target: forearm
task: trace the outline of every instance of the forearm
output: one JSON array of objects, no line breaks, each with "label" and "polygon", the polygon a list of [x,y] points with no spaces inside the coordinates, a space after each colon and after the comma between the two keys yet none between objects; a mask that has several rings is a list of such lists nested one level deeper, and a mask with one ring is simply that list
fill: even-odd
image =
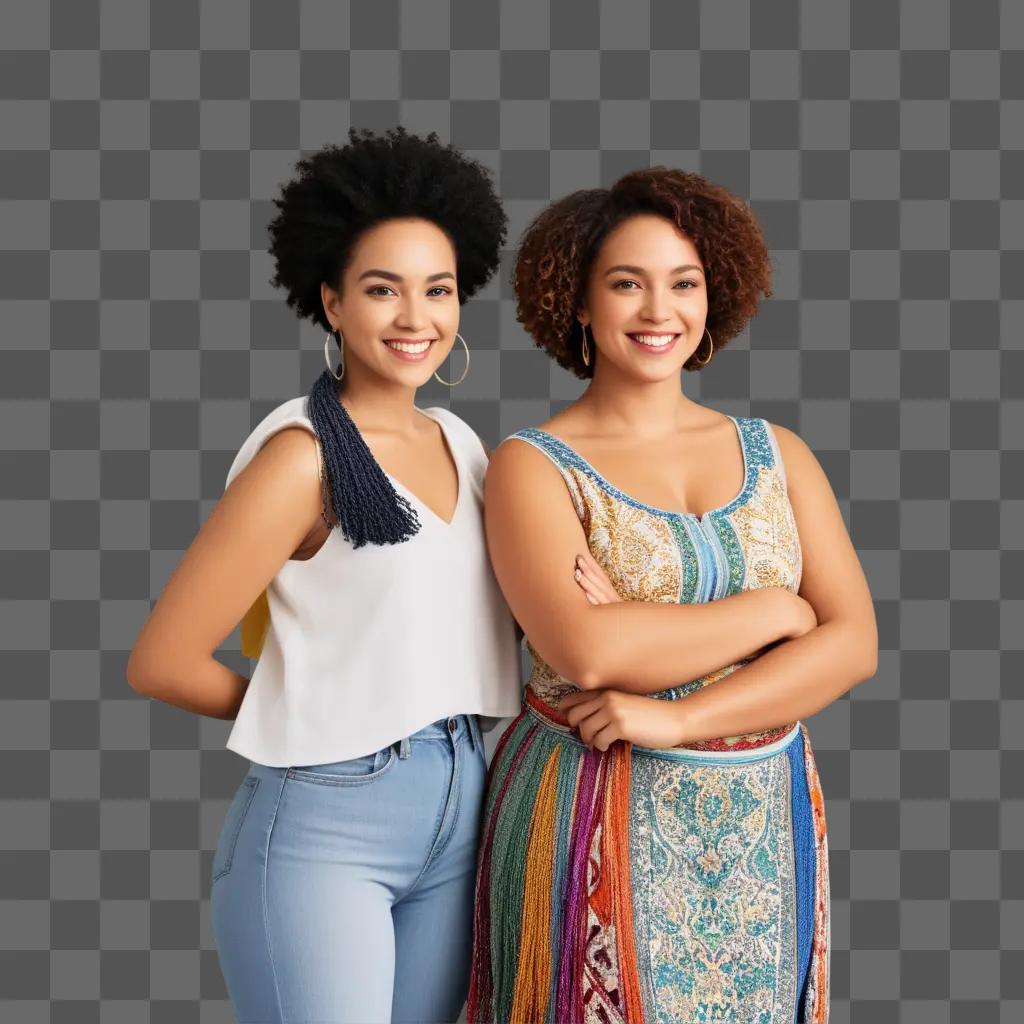
[{"label": "forearm", "polygon": [[629,692],[647,694],[685,683],[743,659],[789,634],[793,624],[788,611],[794,596],[778,587],[746,591],[718,601],[686,605],[649,602],[618,602],[589,608],[593,629],[581,654],[580,686],[586,689],[609,686]]},{"label": "forearm", "polygon": [[129,666],[129,682],[137,692],[194,713],[224,720],[232,720],[236,717],[249,682],[248,678],[230,669],[211,656],[188,667],[186,672],[180,663],[167,670],[134,670]]},{"label": "forearm", "polygon": [[873,626],[860,626],[834,620],[817,627],[802,636],[782,644],[724,678],[669,705],[670,712],[679,717],[679,745],[776,728],[811,716],[835,701],[854,686],[874,674],[877,656],[877,635]]}]

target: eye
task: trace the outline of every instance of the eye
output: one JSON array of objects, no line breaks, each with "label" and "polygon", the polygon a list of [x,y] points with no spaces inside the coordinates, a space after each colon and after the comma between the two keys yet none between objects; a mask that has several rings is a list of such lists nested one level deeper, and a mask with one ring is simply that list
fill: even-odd
[{"label": "eye", "polygon": [[633,290],[624,288],[625,285],[634,285],[637,287],[639,287],[638,283],[632,280],[628,279],[624,279],[617,282],[612,287],[616,289],[627,290]]},{"label": "eye", "polygon": [[690,280],[679,281],[674,287],[678,287],[683,284],[689,288],[694,288],[698,287],[697,282]]},{"label": "eye", "polygon": [[367,295],[379,296],[383,293],[389,293],[394,294],[394,291],[390,287],[382,285],[376,285],[367,289]]},{"label": "eye", "polygon": [[434,295],[438,294],[443,295],[449,295],[453,292],[450,288],[443,286],[436,286],[428,291],[428,295]]}]

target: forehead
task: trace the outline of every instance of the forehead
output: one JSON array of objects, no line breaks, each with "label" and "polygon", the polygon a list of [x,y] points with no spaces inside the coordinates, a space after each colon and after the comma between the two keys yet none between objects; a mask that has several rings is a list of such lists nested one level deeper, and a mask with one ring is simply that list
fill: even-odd
[{"label": "forehead", "polygon": [[688,264],[703,265],[694,243],[679,227],[662,216],[643,214],[628,218],[613,228],[605,239],[595,261],[598,266],[605,266],[616,263],[625,262],[653,269]]},{"label": "forehead", "polygon": [[369,264],[385,264],[390,270],[400,266],[412,268],[424,265],[424,273],[433,273],[440,270],[453,270],[455,261],[454,247],[447,234],[433,222],[419,218],[402,218],[384,221],[368,229],[359,238],[353,248],[351,264],[353,268]]}]

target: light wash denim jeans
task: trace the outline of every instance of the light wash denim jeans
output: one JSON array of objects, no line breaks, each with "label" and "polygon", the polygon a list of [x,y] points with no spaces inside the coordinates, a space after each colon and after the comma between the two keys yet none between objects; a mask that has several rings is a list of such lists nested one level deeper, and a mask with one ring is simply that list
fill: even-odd
[{"label": "light wash denim jeans", "polygon": [[375,754],[333,764],[280,768],[252,764],[227,813],[213,862],[211,896],[213,935],[235,1015],[240,1024],[377,1024],[381,1022],[451,1022],[459,1018],[469,986],[476,858],[486,773],[484,749],[477,716],[460,715],[439,721]]}]

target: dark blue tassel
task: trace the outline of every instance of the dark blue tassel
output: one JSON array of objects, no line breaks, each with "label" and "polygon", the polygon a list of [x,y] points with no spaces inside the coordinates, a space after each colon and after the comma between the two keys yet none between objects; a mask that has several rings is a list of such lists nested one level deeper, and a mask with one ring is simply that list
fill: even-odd
[{"label": "dark blue tassel", "polygon": [[340,527],[345,538],[357,549],[367,543],[378,545],[403,543],[419,532],[421,525],[415,510],[406,498],[398,494],[366,444],[356,425],[338,399],[337,380],[329,370],[324,370],[309,393],[308,414],[321,445],[326,479],[336,525]]}]

